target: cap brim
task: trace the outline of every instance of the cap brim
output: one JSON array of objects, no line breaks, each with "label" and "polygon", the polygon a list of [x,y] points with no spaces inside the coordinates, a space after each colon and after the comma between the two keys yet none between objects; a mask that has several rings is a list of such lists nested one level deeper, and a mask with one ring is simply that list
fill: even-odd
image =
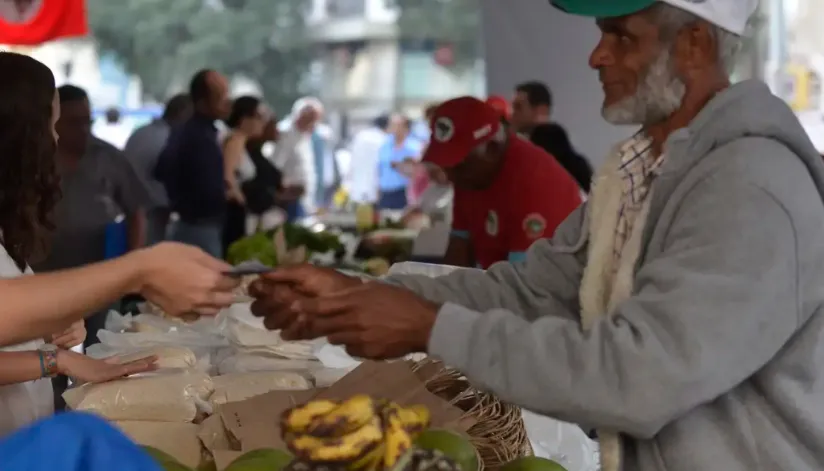
[{"label": "cap brim", "polygon": [[645,9],[655,4],[657,0],[550,0],[550,3],[555,7],[565,12],[576,15],[597,18],[618,17],[633,14]]},{"label": "cap brim", "polygon": [[444,147],[439,145],[434,145],[431,143],[421,158],[421,162],[425,164],[431,164],[441,168],[446,169],[456,166],[464,160],[465,156],[457,155]]}]

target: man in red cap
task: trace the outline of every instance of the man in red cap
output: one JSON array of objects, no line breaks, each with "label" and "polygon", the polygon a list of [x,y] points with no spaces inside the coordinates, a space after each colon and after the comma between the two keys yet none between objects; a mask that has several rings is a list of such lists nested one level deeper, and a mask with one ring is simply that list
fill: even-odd
[{"label": "man in red cap", "polygon": [[569,174],[549,155],[539,148],[519,137],[503,122],[499,111],[474,97],[460,97],[443,103],[435,111],[431,124],[431,141],[422,161],[444,169],[455,190],[453,217],[453,229],[445,262],[452,265],[488,267],[499,260],[519,261],[534,240],[552,236],[556,228],[581,202],[578,186]]}]

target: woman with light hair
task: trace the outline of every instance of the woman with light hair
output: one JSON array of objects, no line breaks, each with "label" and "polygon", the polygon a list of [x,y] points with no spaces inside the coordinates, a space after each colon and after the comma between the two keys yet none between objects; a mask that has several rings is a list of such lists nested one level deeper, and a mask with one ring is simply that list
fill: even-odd
[{"label": "woman with light hair", "polygon": [[296,101],[292,109],[292,114],[277,125],[282,136],[277,144],[272,159],[274,163],[283,173],[283,187],[285,195],[293,197],[293,201],[287,205],[288,220],[294,220],[314,212],[315,208],[314,190],[317,185],[317,172],[312,142],[312,135],[323,112],[323,107],[318,99],[310,97],[305,97]]}]

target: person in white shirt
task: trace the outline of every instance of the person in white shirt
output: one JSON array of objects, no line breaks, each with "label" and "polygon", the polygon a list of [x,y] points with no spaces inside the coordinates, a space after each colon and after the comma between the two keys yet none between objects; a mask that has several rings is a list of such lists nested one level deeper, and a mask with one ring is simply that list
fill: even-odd
[{"label": "person in white shirt", "polygon": [[350,146],[351,160],[348,171],[344,178],[344,186],[348,193],[351,201],[358,203],[376,203],[379,197],[378,170],[378,162],[380,149],[388,140],[387,130],[389,122],[389,115],[382,115],[374,120],[371,126],[357,132],[353,138]]},{"label": "person in white shirt", "polygon": [[137,293],[158,304],[171,315],[193,312],[212,314],[233,302],[236,283],[224,275],[230,267],[197,249],[179,244],[160,244],[110,261],[72,270],[34,276],[27,263],[44,252],[53,225],[51,215],[60,195],[55,159],[57,135],[55,125],[60,115],[60,102],[53,75],[47,66],[25,55],[0,52],[0,82],[0,146],[3,157],[0,161],[0,269],[0,422],[0,437],[53,412],[54,405],[51,378],[61,374],[85,382],[101,382],[155,369],[155,358],[126,363],[93,359],[70,349],[85,340],[84,317],[130,293]]},{"label": "person in white shirt", "polygon": [[288,205],[287,210],[289,220],[293,220],[315,212],[316,203],[314,190],[317,184],[317,174],[315,163],[315,157],[312,145],[312,134],[322,115],[323,109],[322,104],[315,98],[307,97],[299,100],[294,104],[291,115],[279,123],[280,139],[276,145],[272,160],[282,173],[282,184],[286,193],[293,196],[299,195],[300,199]]}]

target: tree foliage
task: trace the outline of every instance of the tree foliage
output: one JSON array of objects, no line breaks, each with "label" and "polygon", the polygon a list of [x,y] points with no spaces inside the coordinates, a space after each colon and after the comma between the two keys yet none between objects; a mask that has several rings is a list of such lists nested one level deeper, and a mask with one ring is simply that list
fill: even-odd
[{"label": "tree foliage", "polygon": [[401,36],[406,41],[429,41],[433,40],[437,43],[451,44],[455,52],[455,60],[457,65],[467,65],[473,63],[482,54],[481,34],[481,8],[479,0],[397,0],[401,13],[398,24]]},{"label": "tree foliage", "polygon": [[211,68],[230,75],[240,75],[259,83],[267,101],[280,110],[290,109],[291,103],[305,91],[301,89],[311,60],[311,48],[305,36],[304,17],[308,0],[86,0],[91,29],[102,53],[113,53],[129,72],[140,77],[146,95],[162,101],[172,92],[184,88],[192,74],[201,68]]}]

